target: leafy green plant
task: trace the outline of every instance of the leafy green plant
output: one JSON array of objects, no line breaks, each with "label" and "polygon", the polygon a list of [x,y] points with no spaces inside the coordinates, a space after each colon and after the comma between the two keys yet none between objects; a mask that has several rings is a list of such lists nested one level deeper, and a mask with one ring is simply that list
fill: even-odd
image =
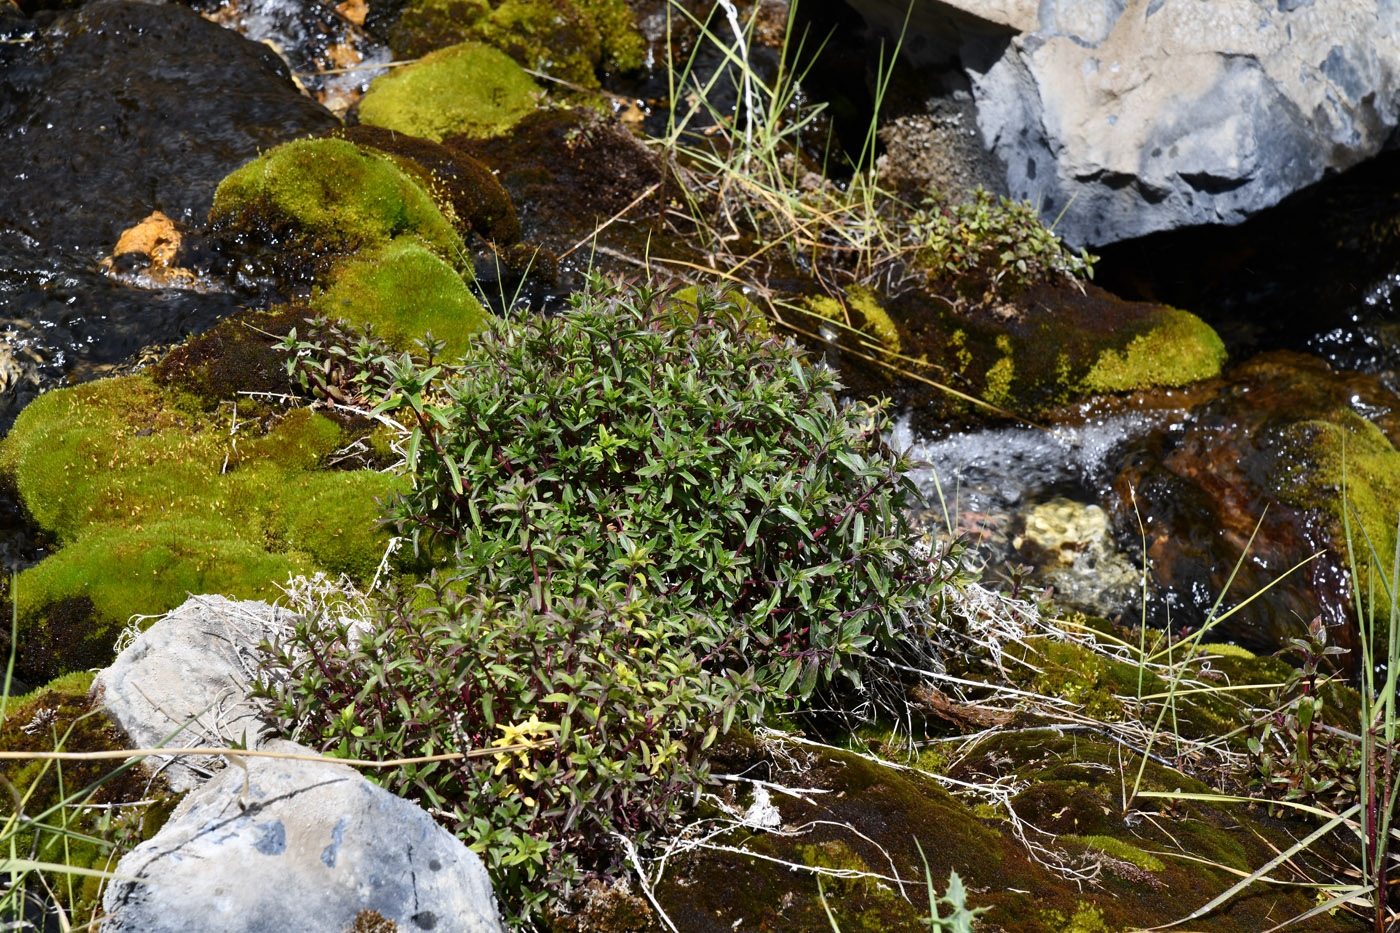
[{"label": "leafy green plant", "polygon": [[1095,258],[1082,249],[1074,253],[1042,223],[1036,210],[1029,202],[1019,202],[978,189],[971,201],[952,205],[941,199],[930,199],[910,222],[910,236],[917,244],[915,258],[933,278],[955,283],[958,289],[984,301],[998,293],[1013,293],[1040,281],[1091,279]]},{"label": "leafy green plant", "polygon": [[404,425],[408,488],[387,511],[421,556],[445,566],[425,586],[380,597],[367,632],[327,618],[308,618],[271,657],[265,686],[287,724],[301,724],[309,740],[342,755],[433,752],[524,740],[534,748],[483,762],[410,767],[385,780],[428,806],[482,853],[514,919],[531,923],[587,871],[611,871],[610,833],[641,840],[668,821],[704,772],[706,747],[738,714],[801,701],[839,675],[856,681],[866,649],[893,643],[903,619],[930,595],[934,566],[916,554],[900,506],[911,488],[906,460],[883,445],[880,408],[837,406],[835,375],[807,363],[795,346],[753,333],[736,302],[700,291],[692,301],[646,286],[608,285],[598,279],[560,316],[497,320],[455,363],[397,357],[337,330],[325,346],[291,337],[287,344],[292,381],[369,404]]},{"label": "leafy green plant", "polygon": [[701,292],[692,304],[646,286],[627,288],[596,282],[566,315],[495,323],[454,368],[423,368],[405,357],[393,366],[389,396],[378,407],[408,425],[407,464],[414,486],[389,511],[418,549],[454,549],[461,569],[551,589],[543,556],[578,554],[595,566],[600,589],[615,581],[707,620],[714,642],[703,660],[713,669],[751,670],[769,697],[805,697],[840,673],[857,676],[846,661],[879,641],[889,642],[930,578],[928,561],[915,556],[901,503],[918,492],[906,476],[909,461],[885,447],[880,434],[886,423],[880,408],[837,406],[833,373],[807,364],[795,346],[750,333],[734,302]]},{"label": "leafy green plant", "polygon": [[705,775],[704,749],[714,740],[724,709],[733,707],[737,682],[716,678],[701,668],[695,652],[677,647],[694,635],[694,621],[617,588],[601,594],[579,579],[577,596],[542,606],[537,595],[472,575],[436,576],[419,590],[392,591],[377,604],[384,623],[358,635],[342,620],[307,617],[271,656],[272,666],[291,673],[266,685],[286,726],[296,726],[341,758],[427,756],[461,749],[503,747],[494,757],[423,764],[396,770],[382,780],[394,791],[417,800],[480,853],[513,920],[527,923],[554,899],[565,900],[584,867],[607,869],[610,833],[621,832],[638,841],[666,823]]},{"label": "leafy green plant", "polygon": [[[930,876],[929,881],[930,916],[926,921],[929,929],[938,933],[972,933],[974,921],[979,914],[986,912],[989,908],[969,908],[966,902],[966,889],[956,871],[951,871],[946,894],[940,897],[935,895]],[[950,911],[946,916],[942,916],[940,905],[946,905]]]},{"label": "leafy green plant", "polygon": [[1346,649],[1328,643],[1327,629],[1320,616],[1311,621],[1307,636],[1290,639],[1289,646],[1302,662],[1275,693],[1274,711],[1257,725],[1256,733],[1247,741],[1255,773],[1252,784],[1264,794],[1289,800],[1326,801],[1338,808],[1357,798],[1361,751],[1356,736],[1323,726],[1325,704],[1321,688],[1329,676],[1321,669],[1325,659],[1347,653]]}]

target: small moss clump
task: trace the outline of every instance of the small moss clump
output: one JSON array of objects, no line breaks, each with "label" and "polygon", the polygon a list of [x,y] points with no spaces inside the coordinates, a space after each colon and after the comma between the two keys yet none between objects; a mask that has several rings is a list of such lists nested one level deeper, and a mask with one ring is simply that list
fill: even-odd
[{"label": "small moss clump", "polygon": [[346,262],[331,274],[329,287],[311,302],[314,310],[354,325],[372,325],[379,336],[397,349],[407,350],[427,332],[444,341],[449,355],[458,356],[465,351],[471,337],[485,326],[487,314],[460,274],[413,237],[401,237],[386,246]]},{"label": "small moss clump", "polygon": [[1172,308],[1165,308],[1158,323],[1145,333],[1134,338],[1120,350],[1108,349],[1101,354],[1081,383],[1087,392],[1100,393],[1129,391],[1146,385],[1176,387],[1216,375],[1227,358],[1224,344],[1216,332],[1195,315]]},{"label": "small moss clump", "polygon": [[586,88],[598,88],[598,70],[632,71],[641,68],[646,49],[626,0],[497,0],[494,4],[484,0],[418,0],[406,4],[389,33],[389,43],[399,56],[418,57],[449,44],[470,41],[483,42],[502,50],[523,66],[549,74]]},{"label": "small moss clump", "polygon": [[485,137],[503,133],[536,108],[540,88],[506,53],[480,43],[467,42],[431,53],[414,64],[396,70],[374,81],[360,104],[361,122],[439,142],[447,136]]},{"label": "small moss clump", "polygon": [[1060,837],[1061,843],[1076,843],[1101,852],[1111,857],[1136,866],[1146,871],[1159,872],[1164,870],[1165,866],[1160,859],[1132,844],[1116,837],[1101,835],[1087,836],[1065,835]]},{"label": "small moss clump", "polygon": [[1082,904],[1072,916],[1067,917],[1062,912],[1051,910],[1043,913],[1042,918],[1056,933],[1112,933],[1104,920],[1099,908],[1091,904]]},{"label": "small moss clump", "polygon": [[210,220],[225,236],[250,236],[262,242],[278,243],[275,265],[312,278],[328,263],[362,249],[382,248],[405,233],[415,235],[431,250],[449,263],[460,264],[466,248],[454,225],[427,191],[397,166],[390,156],[337,139],[299,140],[279,146],[228,175],[216,190]]},{"label": "small moss clump", "polygon": [[803,300],[803,305],[812,312],[824,318],[841,323],[846,323],[860,330],[887,351],[889,357],[903,352],[903,344],[897,325],[880,303],[878,296],[869,290],[858,286],[851,286],[846,291],[844,304],[829,296],[809,296]]}]

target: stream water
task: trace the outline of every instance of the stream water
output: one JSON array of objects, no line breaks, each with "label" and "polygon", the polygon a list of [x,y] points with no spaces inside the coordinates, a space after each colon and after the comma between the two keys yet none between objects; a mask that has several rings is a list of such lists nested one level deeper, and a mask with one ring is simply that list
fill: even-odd
[{"label": "stream water", "polygon": [[[302,0],[209,3],[194,17],[184,7],[97,1],[73,12],[34,11],[30,17],[0,0],[0,431],[38,391],[115,371],[268,296],[194,236],[183,247],[182,260],[200,271],[199,288],[149,288],[112,276],[100,265],[121,232],[156,209],[198,230],[218,178],[280,140],[328,130],[348,105],[390,56],[341,7]],[[1400,153],[1327,181],[1237,228],[1168,233],[1105,249],[1097,281],[1126,296],[1151,298],[1198,312],[1221,332],[1236,363],[1265,350],[1297,351],[1336,368],[1366,373],[1375,391],[1354,396],[1353,407],[1370,417],[1397,398],[1392,373],[1400,364],[1400,222]],[[916,475],[929,500],[928,523],[971,535],[988,565],[1028,562],[1065,603],[1097,615],[1135,618],[1142,610],[1142,535],[1124,501],[1124,476],[1150,476],[1206,418],[1226,419],[1212,428],[1228,436],[1229,416],[1200,396],[1163,394],[1064,411],[1048,429],[999,425],[934,438],[913,436],[905,420],[893,438],[926,462]],[[1212,543],[1227,533],[1218,515],[1164,495],[1143,522],[1166,536],[1199,541],[1199,570],[1149,579],[1147,613],[1154,622],[1198,626],[1213,601],[1229,549]],[[1300,596],[1275,608],[1284,622],[1244,619],[1223,634],[1260,648],[1275,645],[1308,601]],[[35,556],[13,505],[0,505],[0,558],[22,561]],[[290,89],[286,76],[350,68],[322,78],[301,77],[309,97]],[[653,80],[616,87],[628,96],[643,96]],[[1276,557],[1255,558],[1261,580],[1271,573]],[[1316,579],[1299,584],[1319,601]],[[1211,391],[1228,396],[1233,375]]]}]

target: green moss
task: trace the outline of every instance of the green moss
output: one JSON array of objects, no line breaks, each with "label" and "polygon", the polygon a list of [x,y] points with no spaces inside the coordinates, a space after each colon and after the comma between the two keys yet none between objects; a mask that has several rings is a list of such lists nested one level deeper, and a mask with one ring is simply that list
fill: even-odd
[{"label": "green moss", "polygon": [[874,292],[859,286],[852,286],[846,290],[850,307],[860,315],[862,328],[877,340],[880,345],[893,354],[900,354],[903,349],[902,341],[897,327],[889,314],[880,303]]},{"label": "green moss", "polygon": [[316,269],[328,258],[342,256],[360,249],[383,247],[396,237],[412,233],[446,262],[461,263],[466,250],[459,234],[428,192],[405,173],[388,156],[338,139],[323,138],[290,142],[273,149],[227,176],[216,190],[210,221],[225,234],[249,234],[266,242],[278,242],[285,264]]},{"label": "green moss", "polygon": [[1104,920],[1101,911],[1092,904],[1082,904],[1068,919],[1063,912],[1051,910],[1043,913],[1043,918],[1056,933],[1112,933]]},{"label": "green moss", "polygon": [[1400,503],[1400,454],[1377,425],[1348,409],[1338,409],[1331,420],[1315,419],[1295,422],[1283,429],[1283,453],[1312,468],[1286,472],[1287,460],[1281,463],[1277,484],[1281,499],[1292,505],[1324,512],[1335,524],[1335,533],[1339,551],[1343,546],[1343,486],[1349,510],[1355,556],[1364,591],[1374,591],[1376,620],[1388,619],[1391,605],[1383,585],[1370,586],[1372,557],[1388,574],[1397,545],[1395,519]]},{"label": "green moss", "polygon": [[829,320],[855,327],[886,351],[885,356],[890,359],[903,352],[903,344],[899,329],[874,292],[859,286],[852,286],[846,290],[844,303],[827,296],[809,296],[802,299],[803,305],[812,313]]},{"label": "green moss", "polygon": [[1062,843],[1076,843],[1101,852],[1121,861],[1127,862],[1147,871],[1162,872],[1166,866],[1156,857],[1134,845],[1116,837],[1102,835],[1086,836],[1066,835],[1059,838]]},{"label": "green moss", "polygon": [[[843,841],[833,840],[821,844],[813,845],[798,845],[797,850],[803,864],[810,867],[857,874],[871,874],[871,867]],[[829,877],[826,882],[827,890],[836,895],[867,894],[876,887],[874,879],[858,877]]]},{"label": "green moss", "polygon": [[182,604],[191,593],[218,593],[245,599],[271,598],[279,594],[276,583],[284,583],[291,574],[309,572],[314,566],[305,557],[291,553],[272,554],[242,536],[242,529],[216,518],[200,518],[197,512],[184,512],[133,528],[104,523],[18,576],[17,599],[22,633],[50,606],[79,598],[91,601],[92,617],[84,624],[75,618],[70,631],[55,631],[51,624],[40,637],[50,640],[56,668],[78,651],[87,656],[109,648],[131,615],[161,613]]},{"label": "green moss", "polygon": [[1173,308],[1164,308],[1158,322],[1148,331],[1133,338],[1122,349],[1105,349],[1082,380],[1083,390],[1093,393],[1123,392],[1147,386],[1175,387],[1217,376],[1227,357],[1224,344],[1214,330],[1193,314]]},{"label": "green moss", "polygon": [[1198,646],[1198,651],[1203,654],[1218,655],[1225,657],[1248,660],[1258,658],[1254,653],[1240,646],[1227,643],[1203,643]]},{"label": "green moss", "polygon": [[361,122],[436,141],[455,134],[479,137],[501,134],[536,108],[539,89],[532,79],[508,56],[494,48],[473,41],[432,52],[414,64],[393,71],[374,81],[360,104]]},{"label": "green moss", "polygon": [[384,555],[390,535],[378,522],[380,509],[375,500],[387,501],[396,489],[396,476],[371,470],[346,472],[316,472],[300,476],[286,488],[279,517],[282,536],[292,550],[308,554],[318,567],[362,581],[371,579]]},{"label": "green moss", "polygon": [[401,237],[385,247],[345,263],[332,274],[329,287],[312,300],[312,307],[319,312],[357,325],[373,325],[381,337],[397,348],[407,350],[427,332],[446,342],[448,355],[461,356],[473,336],[485,326],[486,313],[461,276],[413,237]]},{"label": "green moss", "polygon": [[227,453],[227,423],[217,426],[198,400],[179,391],[161,390],[145,375],[97,381],[43,395],[22,412],[0,449],[0,468],[13,475],[21,498],[35,523],[68,544],[89,526],[114,520],[134,526],[182,511],[205,513],[225,511],[210,496]]},{"label": "green moss", "polygon": [[431,194],[448,217],[455,217],[460,225],[499,245],[514,244],[520,239],[520,225],[510,196],[489,167],[459,149],[378,127],[360,124],[335,131],[335,136],[393,155],[400,166]]},{"label": "green moss", "polygon": [[37,524],[58,538],[63,547],[19,576],[16,600],[21,625],[21,669],[28,679],[44,679],[66,670],[109,663],[112,640],[133,614],[152,615],[175,608],[191,593],[217,592],[241,598],[275,597],[289,575],[323,568],[364,581],[374,573],[388,538],[377,526],[375,498],[389,495],[391,478],[372,472],[311,472],[346,439],[341,425],[309,409],[242,419],[231,436],[232,408],[207,410],[199,398],[141,375],[90,382],[44,395],[25,410],[0,448],[0,467],[13,476],[19,496]]},{"label": "green moss", "polygon": [[406,5],[389,34],[390,45],[402,56],[420,56],[446,45],[473,40],[489,44],[505,52],[524,67],[544,72],[589,89],[598,87],[598,69],[628,71],[641,68],[646,49],[626,0],[499,0],[494,5],[486,0],[417,0]]},{"label": "green moss", "polygon": [[344,433],[340,425],[324,415],[305,408],[291,410],[278,419],[265,435],[236,445],[237,462],[254,462],[267,461],[289,470],[305,470],[314,468],[341,446],[344,440]]}]

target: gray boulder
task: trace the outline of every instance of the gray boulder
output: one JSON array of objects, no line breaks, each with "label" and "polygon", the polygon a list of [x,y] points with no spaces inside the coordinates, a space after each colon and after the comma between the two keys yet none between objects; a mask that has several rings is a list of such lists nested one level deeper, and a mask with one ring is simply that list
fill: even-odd
[{"label": "gray boulder", "polygon": [[[132,747],[226,747],[235,742],[258,748],[269,728],[246,696],[258,664],[257,645],[282,633],[295,617],[290,612],[262,602],[231,600],[218,595],[193,596],[142,633],[93,681],[93,698],[131,739]],[[147,770],[160,772],[175,791],[194,788],[224,765],[223,758],[208,756],[152,756],[142,761]]]},{"label": "gray boulder", "polygon": [[[330,762],[248,757],[185,797],[161,831],[120,860],[115,875],[137,879],[111,882],[104,895],[104,933],[347,933],[353,928],[383,930],[382,917],[405,933],[496,933],[501,930],[489,881],[478,857],[418,807],[374,785],[350,768]],[[271,740],[265,749],[308,756],[315,753],[290,741]]]},{"label": "gray boulder", "polygon": [[[1074,245],[1099,245],[1164,229],[1208,223],[1234,224],[1331,172],[1346,169],[1390,146],[1400,114],[1400,4],[1379,0],[919,0],[906,48],[927,60],[959,60],[969,74],[984,143],[1005,163],[1010,194],[1039,204],[1047,222],[1059,218],[1057,232]],[[889,0],[850,0],[874,26],[896,32],[901,21]]]}]

